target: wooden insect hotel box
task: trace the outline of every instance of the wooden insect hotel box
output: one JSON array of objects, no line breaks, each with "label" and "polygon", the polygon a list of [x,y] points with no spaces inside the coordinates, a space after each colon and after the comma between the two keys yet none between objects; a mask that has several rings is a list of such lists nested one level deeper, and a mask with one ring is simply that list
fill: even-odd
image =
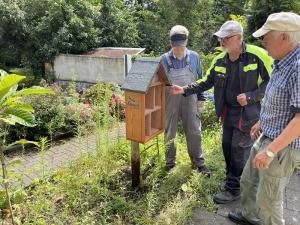
[{"label": "wooden insect hotel box", "polygon": [[141,58],[136,60],[129,72],[122,87],[125,92],[125,99],[126,105],[125,112],[126,120],[125,118],[126,126],[126,138],[139,143],[145,143],[151,139],[164,131],[165,101],[165,85],[171,85],[170,81],[159,58]]}]

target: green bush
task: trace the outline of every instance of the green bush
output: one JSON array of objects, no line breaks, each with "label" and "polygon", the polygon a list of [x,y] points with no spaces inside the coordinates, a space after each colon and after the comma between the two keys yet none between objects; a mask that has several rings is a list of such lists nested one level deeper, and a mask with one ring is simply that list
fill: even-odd
[{"label": "green bush", "polygon": [[[104,113],[107,106],[106,104],[108,103],[109,107],[109,111],[111,116],[115,116],[122,120],[123,119],[125,118],[125,104],[121,96],[123,96],[123,93],[118,85],[114,83],[109,83],[105,84],[103,83],[99,83],[97,84],[92,86],[84,91],[83,96],[84,102],[87,102],[97,107],[99,111],[100,109],[100,113]],[[107,103],[108,98],[109,100]]]},{"label": "green bush", "polygon": [[43,85],[51,88],[55,91],[55,95],[45,95],[27,96],[24,101],[32,105],[35,110],[36,127],[32,128],[25,127],[18,125],[8,128],[6,139],[8,143],[24,138],[28,140],[39,141],[41,137],[48,137],[52,139],[57,136],[63,134],[75,134],[80,135],[94,127],[96,118],[103,118],[106,111],[109,112],[110,116],[115,116],[120,119],[125,119],[124,101],[120,97],[122,92],[118,86],[114,84],[107,84],[99,83],[86,90],[82,96],[76,92],[72,83],[66,91],[63,91],[59,86],[55,85],[48,86],[47,83]]},{"label": "green bush", "polygon": [[106,83],[108,84],[102,83],[98,83],[86,89],[83,94],[83,98],[91,104],[99,104],[99,103],[104,101],[105,99],[105,93],[107,89],[107,88],[114,93],[118,94],[116,95],[121,95],[122,93],[122,92],[117,84],[111,83]]},{"label": "green bush", "polygon": [[45,95],[27,96],[25,100],[28,103],[32,105],[35,110],[35,114],[36,126],[33,128],[25,127],[18,125],[14,126],[9,129],[7,138],[8,142],[11,142],[23,138],[30,140],[38,141],[42,137],[46,136],[52,138],[53,136],[74,130],[73,121],[70,120],[66,105],[67,102],[66,97],[58,86],[52,86],[52,89],[56,91],[54,95]]},{"label": "green bush", "polygon": [[202,129],[207,129],[214,128],[220,125],[219,119],[217,117],[215,111],[215,107],[213,102],[206,100],[205,103],[205,109],[201,112],[200,116],[201,120]]}]

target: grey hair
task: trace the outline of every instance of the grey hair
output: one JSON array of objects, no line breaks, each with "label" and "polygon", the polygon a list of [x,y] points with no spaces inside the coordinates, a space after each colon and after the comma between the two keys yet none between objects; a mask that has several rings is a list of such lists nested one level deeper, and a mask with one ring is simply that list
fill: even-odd
[{"label": "grey hair", "polygon": [[181,25],[176,25],[172,27],[170,31],[170,37],[174,35],[175,34],[186,34],[184,35],[189,36],[189,32],[187,28]]},{"label": "grey hair", "polygon": [[299,45],[300,43],[300,31],[273,31],[273,32],[276,36],[280,36],[279,35],[284,33],[288,34],[289,38],[289,40],[292,44],[297,45]]},{"label": "grey hair", "polygon": [[236,34],[242,35],[241,36],[241,40],[244,41],[244,37],[243,32],[240,32]]}]

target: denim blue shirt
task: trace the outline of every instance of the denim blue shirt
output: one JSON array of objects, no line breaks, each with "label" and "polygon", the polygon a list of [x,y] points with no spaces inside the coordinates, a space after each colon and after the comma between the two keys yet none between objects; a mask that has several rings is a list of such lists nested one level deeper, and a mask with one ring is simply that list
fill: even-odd
[{"label": "denim blue shirt", "polygon": [[[184,57],[182,60],[177,59],[173,53],[172,48],[170,51],[163,55],[169,57],[171,61],[174,68],[175,69],[179,69],[184,68],[187,64],[187,59],[189,56],[189,65],[191,70],[195,76],[195,80],[201,79],[203,75],[202,72],[202,67],[201,60],[197,52],[187,49],[186,50]],[[168,73],[170,71],[170,67],[169,65],[166,57],[162,57],[162,62],[165,69]],[[198,95],[197,93],[198,99],[199,100],[203,100],[203,93],[199,93]]]},{"label": "denim blue shirt", "polygon": [[[190,63],[190,68],[195,76],[196,81],[197,80],[202,78],[202,69],[201,60],[198,54],[194,51],[186,49],[185,55],[183,59],[181,60],[177,59],[173,53],[172,48],[170,51],[166,53],[168,57],[170,57],[172,63],[174,67],[174,69],[179,69],[184,68],[187,64],[187,58],[189,55]],[[165,57],[162,57],[162,60],[164,68],[169,72],[170,70],[167,60]]]},{"label": "denim blue shirt", "polygon": [[[273,67],[272,75],[266,89],[265,96],[262,106],[260,116],[261,125],[263,133],[270,138],[274,139],[281,134],[283,130],[287,127],[288,123],[293,119],[296,113],[300,113],[300,46],[299,46],[291,52],[283,59],[279,61],[275,61]],[[289,146],[295,149],[300,150],[300,137],[291,142]]]}]

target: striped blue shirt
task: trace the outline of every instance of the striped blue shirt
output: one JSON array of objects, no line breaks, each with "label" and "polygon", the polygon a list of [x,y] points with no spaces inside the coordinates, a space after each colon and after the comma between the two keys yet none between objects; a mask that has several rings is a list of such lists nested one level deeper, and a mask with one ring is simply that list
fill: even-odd
[{"label": "striped blue shirt", "polygon": [[[290,53],[283,59],[279,61],[275,61],[273,67],[272,75],[266,89],[265,96],[262,106],[260,117],[261,125],[263,133],[268,137],[274,139],[281,134],[283,130],[287,127],[288,123],[293,119],[295,113],[300,113],[300,45]],[[289,146],[295,149],[300,150],[300,137],[299,137],[289,144]]]}]

